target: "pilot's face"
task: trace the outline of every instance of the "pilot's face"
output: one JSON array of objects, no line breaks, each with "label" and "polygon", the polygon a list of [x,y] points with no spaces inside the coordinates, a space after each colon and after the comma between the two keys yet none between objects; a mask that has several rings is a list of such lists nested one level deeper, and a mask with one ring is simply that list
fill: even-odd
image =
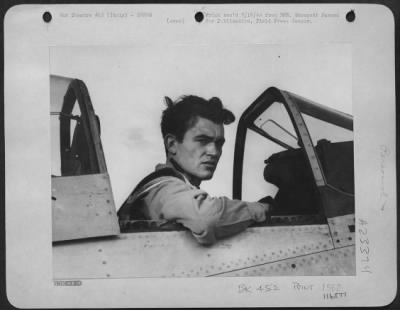
[{"label": "pilot's face", "polygon": [[224,129],[222,124],[218,124],[202,117],[198,117],[194,125],[186,131],[181,142],[180,142],[175,139],[171,149],[173,154],[172,157],[174,161],[178,164],[193,185],[199,185],[202,180],[207,180],[211,179],[217,166],[220,157],[222,153],[222,147],[225,141],[224,134]]}]

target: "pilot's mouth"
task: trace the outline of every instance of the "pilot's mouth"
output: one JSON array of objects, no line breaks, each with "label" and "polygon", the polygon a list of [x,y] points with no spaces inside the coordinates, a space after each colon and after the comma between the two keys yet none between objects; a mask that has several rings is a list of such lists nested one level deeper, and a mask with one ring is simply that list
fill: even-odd
[{"label": "pilot's mouth", "polygon": [[217,165],[217,162],[211,161],[207,162],[203,162],[202,164],[204,165],[215,169]]}]

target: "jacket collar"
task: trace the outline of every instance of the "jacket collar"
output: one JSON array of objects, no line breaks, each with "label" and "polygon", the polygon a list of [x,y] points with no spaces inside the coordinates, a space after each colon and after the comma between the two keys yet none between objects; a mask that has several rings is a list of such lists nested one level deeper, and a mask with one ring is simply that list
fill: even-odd
[{"label": "jacket collar", "polygon": [[165,168],[170,168],[174,170],[177,174],[181,175],[184,180],[187,184],[195,187],[198,188],[198,187],[190,183],[189,179],[173,165],[170,163],[168,163],[164,164],[160,163],[156,165],[155,169],[156,171]]}]

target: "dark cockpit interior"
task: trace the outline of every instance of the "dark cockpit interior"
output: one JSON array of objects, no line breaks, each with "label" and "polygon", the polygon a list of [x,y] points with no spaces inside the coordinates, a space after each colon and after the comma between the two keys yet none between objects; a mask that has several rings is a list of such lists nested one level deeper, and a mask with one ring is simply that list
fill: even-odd
[{"label": "dark cockpit interior", "polygon": [[[313,177],[305,152],[300,149],[290,149],[274,154],[265,160],[264,179],[279,188],[274,200],[276,207],[274,212],[279,215],[294,214],[314,214],[318,212],[320,201],[318,190],[313,179]],[[354,176],[353,141],[339,142],[332,143],[327,140],[319,140],[315,149],[328,185],[343,193],[354,195]]]}]

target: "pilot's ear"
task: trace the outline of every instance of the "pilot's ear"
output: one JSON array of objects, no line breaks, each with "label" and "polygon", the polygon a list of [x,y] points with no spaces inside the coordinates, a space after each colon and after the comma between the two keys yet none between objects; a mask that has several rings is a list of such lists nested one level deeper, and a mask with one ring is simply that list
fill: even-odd
[{"label": "pilot's ear", "polygon": [[164,138],[164,144],[166,149],[168,153],[172,155],[176,155],[177,151],[176,145],[177,141],[175,135],[171,134],[167,134]]}]

